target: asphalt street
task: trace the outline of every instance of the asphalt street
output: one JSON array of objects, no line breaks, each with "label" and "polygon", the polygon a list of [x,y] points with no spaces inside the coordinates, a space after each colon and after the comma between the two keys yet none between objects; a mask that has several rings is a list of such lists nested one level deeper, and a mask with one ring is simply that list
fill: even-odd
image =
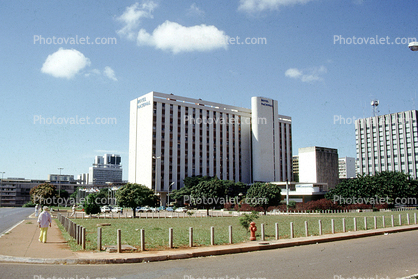
[{"label": "asphalt street", "polygon": [[34,208],[18,208],[0,207],[0,235],[1,235],[8,230],[21,221],[25,219],[31,214],[34,212]]},{"label": "asphalt street", "polygon": [[133,264],[93,265],[78,265],[70,266],[60,265],[18,264],[0,264],[0,278],[29,278],[33,279],[62,278],[72,278],[77,279],[86,278],[109,278],[128,279],[135,278],[154,279],[159,278],[210,279],[277,278],[322,278],[339,279],[380,278],[391,279],[418,274],[417,255],[418,231],[410,231],[399,233],[312,245],[230,255],[147,263]]}]

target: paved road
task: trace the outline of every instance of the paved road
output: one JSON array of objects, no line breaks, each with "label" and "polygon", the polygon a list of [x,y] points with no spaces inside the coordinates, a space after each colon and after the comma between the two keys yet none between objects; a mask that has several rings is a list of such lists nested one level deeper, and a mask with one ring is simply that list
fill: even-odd
[{"label": "paved road", "polygon": [[9,229],[18,223],[26,218],[31,214],[34,212],[34,208],[16,208],[0,207],[0,235],[1,235]]},{"label": "paved road", "polygon": [[379,278],[392,279],[418,273],[417,259],[418,231],[400,233],[313,245],[239,254],[182,260],[135,264],[97,265],[80,265],[72,266],[56,265],[0,264],[0,278],[29,278],[33,279],[50,278],[93,278],[114,278],[125,279],[138,278],[145,279],[168,278],[197,279],[210,278],[214,279],[277,278],[328,278],[333,279],[352,278]]}]

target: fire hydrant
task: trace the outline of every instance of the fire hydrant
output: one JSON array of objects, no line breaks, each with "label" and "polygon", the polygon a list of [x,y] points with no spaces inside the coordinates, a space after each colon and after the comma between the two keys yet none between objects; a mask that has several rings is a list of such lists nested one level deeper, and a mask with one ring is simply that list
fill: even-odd
[{"label": "fire hydrant", "polygon": [[257,226],[256,228],[255,222],[251,222],[250,225],[250,229],[249,227],[250,233],[250,241],[255,241],[256,239],[255,233],[257,230]]}]

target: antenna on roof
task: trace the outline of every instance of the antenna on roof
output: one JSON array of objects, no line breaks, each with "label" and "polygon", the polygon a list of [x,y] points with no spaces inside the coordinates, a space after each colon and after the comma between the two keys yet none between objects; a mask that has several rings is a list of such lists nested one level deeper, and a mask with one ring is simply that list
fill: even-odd
[{"label": "antenna on roof", "polygon": [[379,104],[379,100],[374,100],[372,101],[371,102],[372,109],[373,115],[373,116],[377,116],[377,115],[379,112],[378,108]]}]

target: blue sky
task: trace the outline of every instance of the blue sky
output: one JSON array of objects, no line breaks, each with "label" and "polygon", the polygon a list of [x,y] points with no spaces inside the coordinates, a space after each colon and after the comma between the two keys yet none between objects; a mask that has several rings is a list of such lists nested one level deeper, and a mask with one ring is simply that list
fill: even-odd
[{"label": "blue sky", "polygon": [[[291,116],[293,123],[293,154],[298,154],[298,148],[316,145],[338,149],[340,157],[346,156],[355,157],[355,140],[353,119],[371,116],[371,100],[380,99],[380,115],[417,108],[417,72],[418,52],[411,52],[407,46],[407,38],[418,38],[417,1],[337,0],[254,0],[168,1],[4,1],[0,10],[1,31],[0,58],[1,91],[0,126],[0,172],[5,172],[4,177],[17,177],[44,179],[51,173],[58,173],[58,168],[64,168],[62,173],[76,175],[88,171],[96,155],[114,153],[121,154],[125,180],[128,175],[129,101],[151,91],[168,93],[250,108],[251,96],[263,96],[279,100],[279,114]],[[244,44],[245,38],[260,40],[259,44]],[[91,44],[97,37],[103,44]],[[93,124],[81,124],[83,118],[86,123],[88,117]],[[88,36],[90,44],[81,44]],[[71,124],[77,117],[80,124]],[[235,44],[238,35],[241,44]],[[96,118],[104,124],[96,124]]]}]

